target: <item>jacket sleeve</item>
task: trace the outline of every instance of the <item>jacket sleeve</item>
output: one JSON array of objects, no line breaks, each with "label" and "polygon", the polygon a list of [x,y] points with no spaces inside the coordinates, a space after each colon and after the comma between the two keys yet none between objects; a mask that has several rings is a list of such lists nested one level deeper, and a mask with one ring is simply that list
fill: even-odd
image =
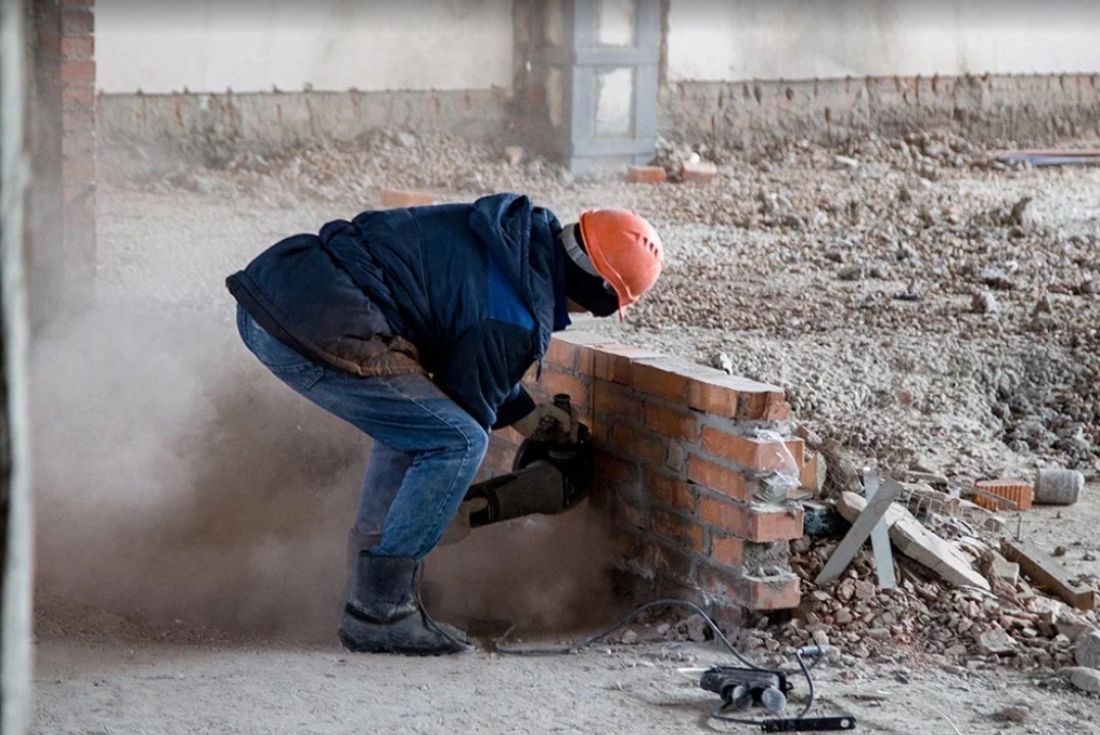
[{"label": "jacket sleeve", "polygon": [[497,410],[496,422],[492,425],[494,430],[503,428],[511,425],[528,414],[535,409],[535,402],[521,384],[516,384]]}]

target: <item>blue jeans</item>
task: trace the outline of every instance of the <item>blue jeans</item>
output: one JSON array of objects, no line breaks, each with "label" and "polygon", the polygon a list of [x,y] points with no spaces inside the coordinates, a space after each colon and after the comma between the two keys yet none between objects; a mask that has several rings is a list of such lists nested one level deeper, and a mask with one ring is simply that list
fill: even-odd
[{"label": "blue jeans", "polygon": [[479,468],[488,444],[488,433],[423,374],[363,378],[311,361],[267,333],[244,309],[238,306],[238,329],[245,344],[274,375],[304,397],[329,412],[344,419],[374,439],[359,502],[355,530],[362,534],[381,534],[381,542],[369,551],[381,555],[423,557],[435,546],[458,509]]}]

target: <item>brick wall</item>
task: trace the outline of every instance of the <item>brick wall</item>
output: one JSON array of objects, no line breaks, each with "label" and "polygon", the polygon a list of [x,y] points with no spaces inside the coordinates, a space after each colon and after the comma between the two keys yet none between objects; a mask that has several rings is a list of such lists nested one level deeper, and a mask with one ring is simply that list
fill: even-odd
[{"label": "brick wall", "polygon": [[64,303],[84,303],[90,298],[94,280],[96,231],[96,113],[93,0],[43,0],[32,4],[35,33],[33,53],[34,74],[33,139],[36,184],[32,207],[32,227],[37,245],[30,254],[31,282],[31,317],[36,326],[47,320]]},{"label": "brick wall", "polygon": [[[591,502],[611,516],[622,537],[621,556],[613,561],[638,594],[675,594],[702,601],[729,618],[743,610],[772,610],[796,607],[800,597],[799,581],[788,568],[788,541],[802,535],[802,510],[786,496],[796,486],[803,463],[803,441],[789,436],[789,408],[781,388],[727,375],[709,368],[584,333],[563,333],[553,339],[539,381],[533,369],[526,381],[536,400],[548,400],[557,392],[569,393],[592,432],[597,451],[596,476]],[[495,433],[486,462],[490,469],[508,468],[520,437],[512,430]]]}]

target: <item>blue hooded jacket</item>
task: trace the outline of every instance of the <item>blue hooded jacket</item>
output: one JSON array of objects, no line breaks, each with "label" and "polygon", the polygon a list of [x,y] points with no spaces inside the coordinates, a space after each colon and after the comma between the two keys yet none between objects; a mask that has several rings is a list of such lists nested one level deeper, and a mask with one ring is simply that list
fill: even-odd
[{"label": "blue hooded jacket", "polygon": [[407,342],[415,346],[415,357],[437,385],[486,429],[506,425],[527,413],[534,404],[519,383],[526,370],[545,354],[552,332],[569,324],[565,302],[565,254],[556,243],[562,227],[553,213],[516,194],[496,194],[472,203],[363,212],[352,220],[326,223],[318,235],[297,235],[275,244],[226,281],[229,289],[241,305],[270,333],[311,359],[363,376],[412,371],[384,358]]}]

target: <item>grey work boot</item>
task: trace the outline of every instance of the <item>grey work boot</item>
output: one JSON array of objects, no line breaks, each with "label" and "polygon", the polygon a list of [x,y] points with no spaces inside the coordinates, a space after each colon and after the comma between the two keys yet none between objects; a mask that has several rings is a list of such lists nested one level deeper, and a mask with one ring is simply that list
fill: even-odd
[{"label": "grey work boot", "polygon": [[358,554],[355,575],[338,633],[344,647],[353,652],[384,652],[419,655],[435,655],[457,653],[468,649],[464,633],[434,622],[421,605],[415,593],[416,574],[419,564],[414,557],[375,556],[363,551]]}]

